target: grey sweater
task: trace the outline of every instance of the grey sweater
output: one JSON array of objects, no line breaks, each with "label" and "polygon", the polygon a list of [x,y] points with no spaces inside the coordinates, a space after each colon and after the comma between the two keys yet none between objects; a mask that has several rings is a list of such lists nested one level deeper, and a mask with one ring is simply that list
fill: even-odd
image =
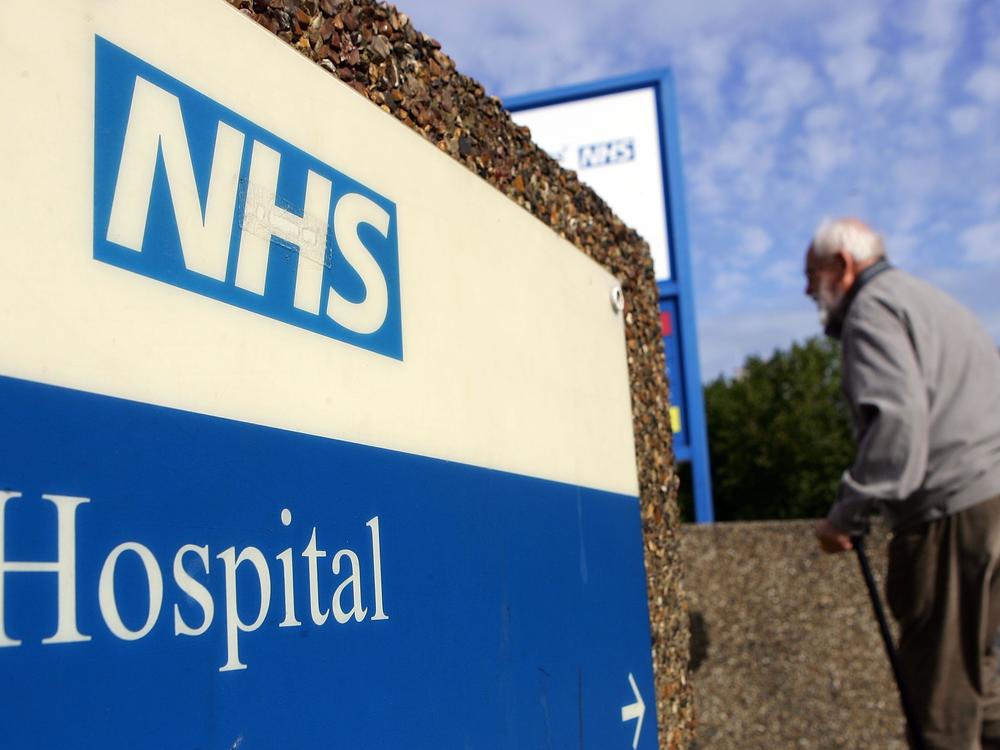
[{"label": "grey sweater", "polygon": [[1000,494],[1000,358],[995,342],[971,312],[947,295],[924,282],[883,263],[864,272],[839,309],[834,334],[841,333],[843,356],[842,386],[851,411],[858,446],[855,464],[843,474],[839,498],[827,517],[834,527],[845,533],[860,532],[870,511],[878,507],[894,531],[952,514]]}]

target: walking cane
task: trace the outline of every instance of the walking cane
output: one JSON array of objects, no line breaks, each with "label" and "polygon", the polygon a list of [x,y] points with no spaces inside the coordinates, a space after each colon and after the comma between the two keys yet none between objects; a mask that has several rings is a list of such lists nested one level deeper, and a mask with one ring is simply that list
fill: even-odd
[{"label": "walking cane", "polygon": [[864,535],[853,535],[851,538],[867,588],[898,689],[903,710],[914,750],[925,750],[925,741],[913,705],[910,700],[901,671],[898,655],[893,642],[891,633],[864,547]]}]

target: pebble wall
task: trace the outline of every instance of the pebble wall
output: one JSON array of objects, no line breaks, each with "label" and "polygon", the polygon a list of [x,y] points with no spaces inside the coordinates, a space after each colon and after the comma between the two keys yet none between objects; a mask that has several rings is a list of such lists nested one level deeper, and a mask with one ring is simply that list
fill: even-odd
[{"label": "pebble wall", "polygon": [[414,130],[552,228],[617,277],[626,296],[626,331],[653,641],[652,648],[656,677],[658,722],[661,748],[676,750],[690,747],[694,722],[691,687],[687,679],[688,649],[688,618],[684,602],[680,570],[676,487],[657,293],[651,257],[646,242],[618,219],[597,195],[535,145],[528,130],[513,123],[499,99],[488,95],[480,84],[459,72],[436,40],[416,30],[409,18],[392,6],[364,0],[226,0],[228,2]]}]

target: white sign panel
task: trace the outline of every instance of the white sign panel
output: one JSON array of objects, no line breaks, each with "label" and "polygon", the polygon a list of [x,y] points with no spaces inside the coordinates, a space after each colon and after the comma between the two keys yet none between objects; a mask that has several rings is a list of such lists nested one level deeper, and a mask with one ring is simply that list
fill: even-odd
[{"label": "white sign panel", "polygon": [[[10,240],[0,270],[0,343],[6,375],[313,434],[636,494],[635,463],[622,321],[609,302],[615,279],[490,186],[392,117],[223,3],[190,1],[163,18],[152,3],[86,3],[60,14],[58,61],[15,34],[4,34],[3,101],[14,103],[0,120],[0,212]],[[153,262],[168,249],[137,249],[141,242],[181,231],[177,269]],[[244,53],[233,56],[224,44],[201,44],[189,32],[196,23],[239,37]],[[178,207],[178,230],[144,233],[173,217]],[[19,280],[25,276],[44,278],[45,296]],[[334,255],[308,238],[330,234]],[[366,334],[366,306],[381,329]],[[579,354],[584,369],[562,365]]]},{"label": "white sign panel", "polygon": [[663,281],[671,278],[662,163],[655,89],[649,87],[517,111],[511,115],[516,122],[530,128],[533,139],[564,167],[576,171],[580,179],[595,190],[625,223],[637,230],[649,242],[657,280]]}]

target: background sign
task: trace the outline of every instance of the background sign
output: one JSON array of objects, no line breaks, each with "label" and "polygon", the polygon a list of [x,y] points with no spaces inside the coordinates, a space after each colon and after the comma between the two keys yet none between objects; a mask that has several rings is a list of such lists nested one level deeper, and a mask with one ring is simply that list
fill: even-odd
[{"label": "background sign", "polygon": [[671,279],[668,226],[664,219],[666,208],[659,123],[655,87],[645,87],[591,95],[551,104],[541,104],[518,109],[521,98],[507,103],[514,111],[515,122],[530,127],[533,139],[565,168],[576,171],[580,179],[595,190],[625,223],[638,231],[649,243],[657,280],[664,281]]},{"label": "background sign", "polygon": [[674,453],[678,461],[691,461],[695,521],[710,522],[714,519],[708,449],[695,321],[692,278],[686,226],[678,124],[671,72],[662,70],[509,98],[505,103],[517,123],[529,127],[535,141],[566,168],[576,170],[581,181],[591,186],[622,220],[637,230],[649,242],[660,296],[661,324],[669,380]]},{"label": "background sign", "polygon": [[[0,255],[0,580],[0,714],[5,748],[269,747],[657,747],[645,578],[623,322],[612,301],[617,281],[528,214],[404,126],[222,2],[178,1],[167,15],[150,2],[78,2],[51,19],[29,8],[27,24],[45,24],[57,58],[13,30],[0,30],[0,93],[9,107],[0,123],[0,214],[7,237]],[[213,45],[190,29],[212,29]]]}]

